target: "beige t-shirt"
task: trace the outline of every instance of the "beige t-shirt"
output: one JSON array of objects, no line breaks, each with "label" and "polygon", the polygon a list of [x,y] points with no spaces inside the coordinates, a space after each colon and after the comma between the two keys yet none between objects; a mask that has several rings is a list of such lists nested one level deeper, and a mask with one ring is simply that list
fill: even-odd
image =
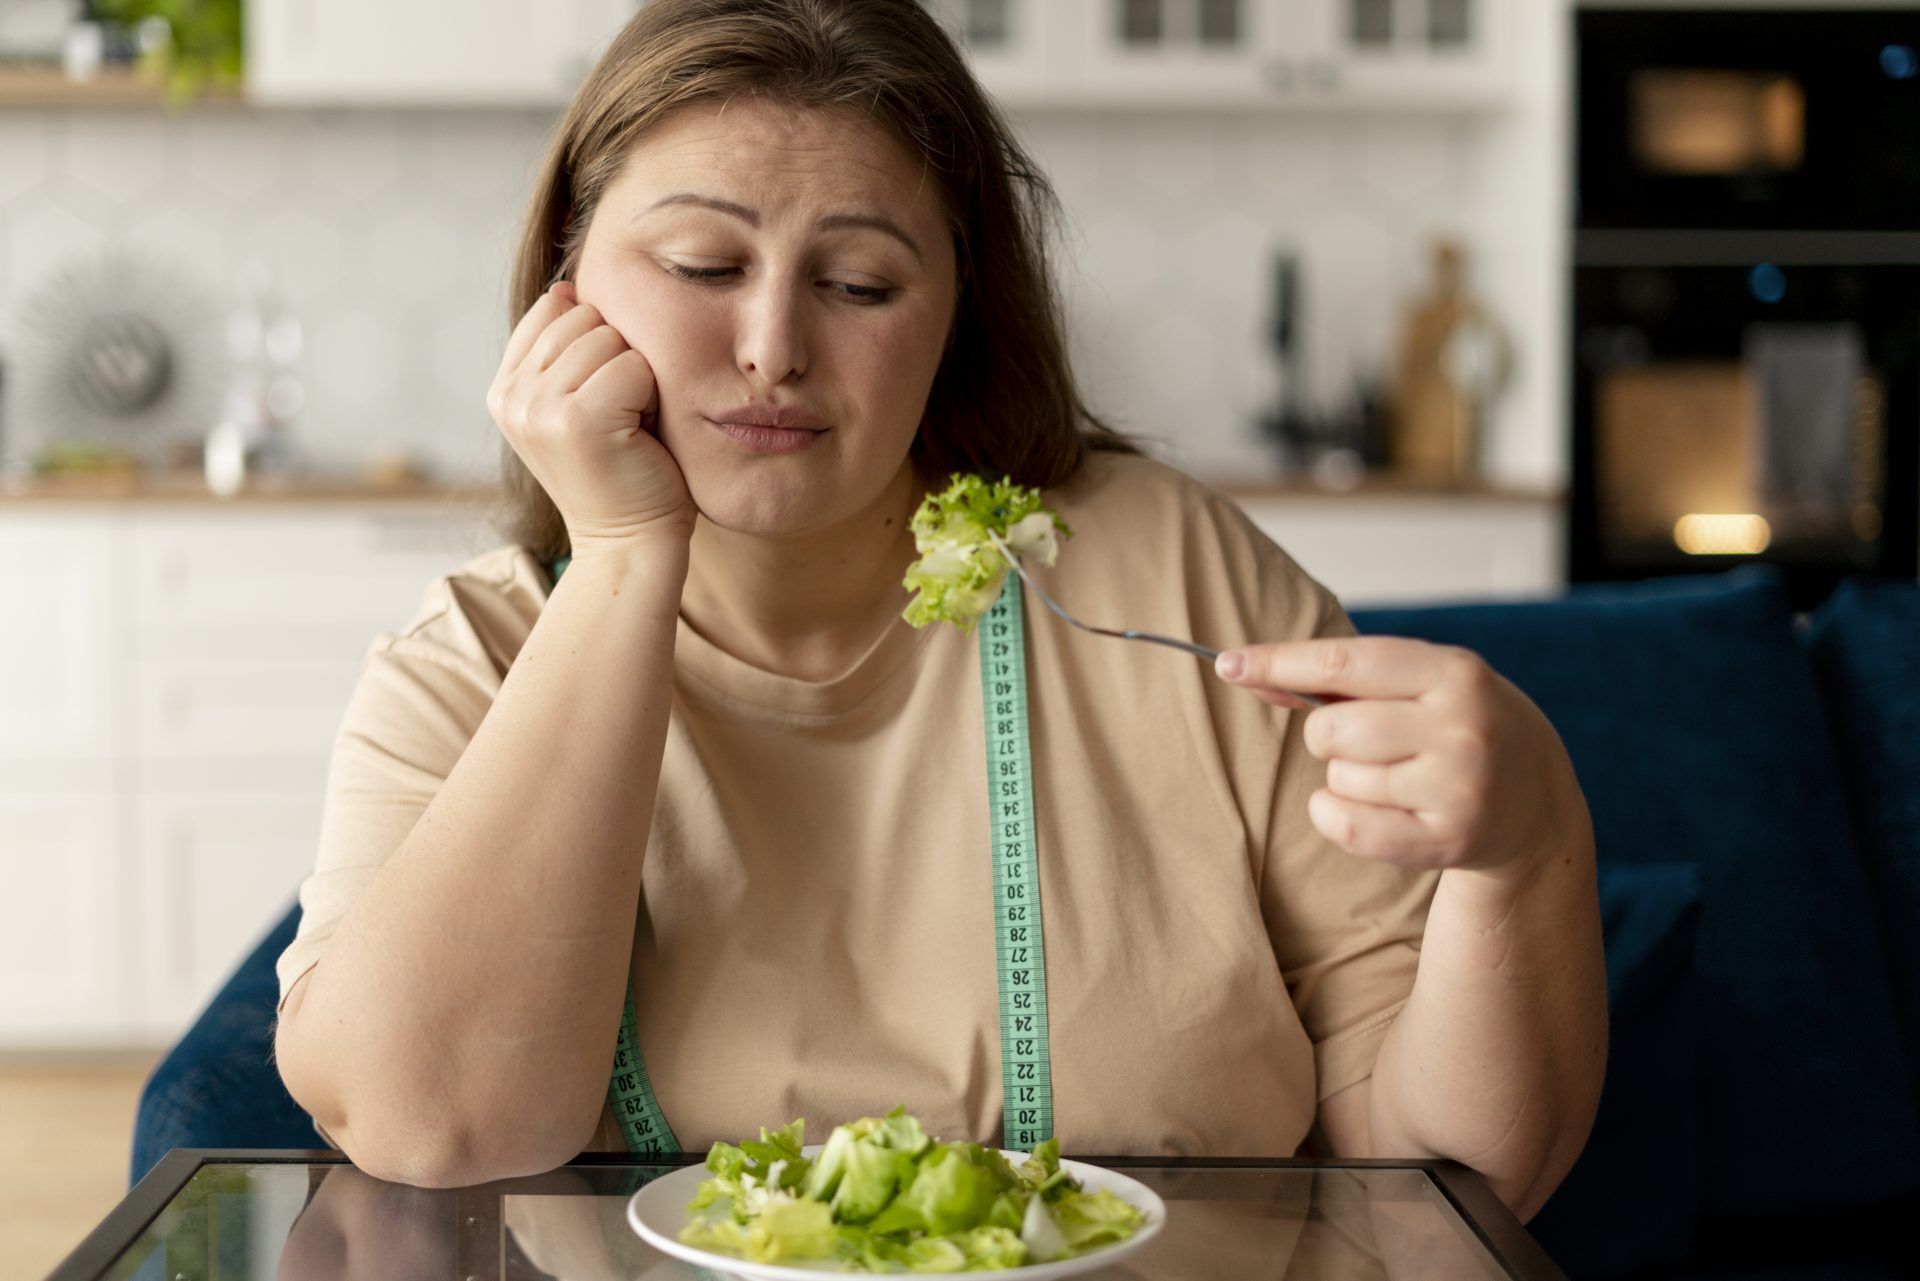
[{"label": "beige t-shirt", "polygon": [[[737,659],[680,619],[673,700],[652,828],[632,841],[644,865],[631,972],[642,1055],[669,1126],[687,1152],[803,1117],[815,1142],[839,1122],[904,1104],[942,1138],[999,1142],[1002,1104],[984,725],[977,636],[898,622],[841,676],[819,683],[773,674]],[[1408,996],[1436,876],[1348,855],[1311,826],[1305,804],[1325,772],[1301,745],[1298,717],[1217,680],[1207,663],[1162,646],[1114,640],[1071,628],[1027,595],[1029,705],[1056,1133],[1068,1152],[1285,1156],[1298,1150],[1322,1099],[1368,1076],[1387,1027]],[[547,572],[523,547],[486,552],[432,587],[413,622],[375,640],[334,748],[316,869],[302,885],[299,934],[277,962],[282,1001],[434,796],[484,716],[550,591]],[[1188,637],[1216,647],[1351,632],[1340,606],[1224,497],[1149,458],[1097,453],[1075,479],[1045,496],[1075,532],[1040,581],[1082,621]],[[590,1150],[625,1150],[608,1108]]]}]

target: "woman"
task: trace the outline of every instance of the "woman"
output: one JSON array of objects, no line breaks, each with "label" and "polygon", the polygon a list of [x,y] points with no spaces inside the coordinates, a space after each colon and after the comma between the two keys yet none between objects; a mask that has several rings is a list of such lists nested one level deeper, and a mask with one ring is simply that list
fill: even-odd
[{"label": "woman", "polygon": [[[1604,1060],[1604,998],[1590,828],[1565,754],[1537,709],[1471,655],[1408,641],[1354,637],[1337,603],[1221,497],[1138,452],[1087,414],[1070,376],[1044,249],[1052,192],[920,6],[889,0],[654,0],[613,42],[558,128],[533,201],[514,285],[516,323],[488,398],[520,511],[510,542],[435,585],[412,623],[375,643],[336,746],[318,865],[302,889],[302,931],[282,958],[278,1062],[291,1093],[358,1165],[392,1180],[444,1186],[545,1169],[579,1152],[670,1139],[686,1151],[804,1116],[810,1133],[903,1103],[941,1136],[991,1142],[1038,1123],[1080,1152],[1449,1156],[1476,1166],[1523,1215],[1542,1203],[1585,1142]],[[1077,614],[1230,647],[1216,673],[1171,650],[1089,636],[1030,608],[1024,643],[1030,792],[982,767],[1014,720],[986,721],[979,638],[902,622],[912,512],[956,470],[1038,486],[1075,534],[1047,581]],[[988,823],[1028,804],[1042,909],[1028,927],[1000,918]],[[1001,1037],[1007,948],[1030,945],[1044,989],[1036,1022]],[[1288,689],[1350,695],[1303,718]],[[646,1080],[658,1110],[610,1104]]]}]

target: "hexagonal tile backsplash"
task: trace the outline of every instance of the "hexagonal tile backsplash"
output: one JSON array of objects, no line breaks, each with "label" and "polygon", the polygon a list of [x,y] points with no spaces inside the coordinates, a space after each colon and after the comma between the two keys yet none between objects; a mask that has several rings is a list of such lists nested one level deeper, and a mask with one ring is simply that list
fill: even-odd
[{"label": "hexagonal tile backsplash", "polygon": [[[300,368],[307,396],[295,429],[303,452],[322,467],[351,469],[376,448],[409,449],[452,480],[491,475],[498,441],[482,400],[510,328],[503,298],[515,231],[552,117],[545,113],[497,111],[197,111],[170,118],[130,109],[0,109],[0,336],[25,293],[66,255],[113,243],[141,244],[225,292],[250,257],[269,266],[305,326]],[[1315,401],[1329,404],[1387,361],[1402,303],[1425,285],[1427,239],[1444,229],[1476,239],[1464,185],[1473,120],[1088,113],[1034,116],[1020,128],[1056,185],[1067,214],[1058,262],[1078,371],[1092,404],[1116,424],[1161,440],[1169,458],[1209,475],[1267,469],[1271,455],[1248,423],[1270,378],[1262,367],[1272,253],[1283,245],[1302,255],[1308,383]],[[13,426],[0,418],[0,451]]]}]

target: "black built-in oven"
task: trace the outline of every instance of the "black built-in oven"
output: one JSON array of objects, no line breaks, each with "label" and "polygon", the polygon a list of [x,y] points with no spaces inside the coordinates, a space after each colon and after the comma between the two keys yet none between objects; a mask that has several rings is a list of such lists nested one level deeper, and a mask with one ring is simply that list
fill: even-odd
[{"label": "black built-in oven", "polygon": [[1782,565],[1802,603],[1815,601],[1842,575],[1862,571],[1912,576],[1920,569],[1920,94],[1920,5],[1911,8],[1839,9],[1586,7],[1577,12],[1577,185],[1573,281],[1573,483],[1568,570],[1576,581],[1687,572],[1760,559]]}]

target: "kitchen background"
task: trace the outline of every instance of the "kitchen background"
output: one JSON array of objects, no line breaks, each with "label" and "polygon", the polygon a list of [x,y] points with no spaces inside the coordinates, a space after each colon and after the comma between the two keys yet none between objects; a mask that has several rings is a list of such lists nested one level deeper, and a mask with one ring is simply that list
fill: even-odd
[{"label": "kitchen background", "polygon": [[[1175,456],[1199,473],[1258,478],[1276,470],[1276,450],[1252,428],[1271,378],[1265,325],[1273,255],[1288,247],[1301,259],[1308,386],[1317,403],[1338,403],[1358,377],[1388,373],[1397,322],[1430,279],[1429,240],[1445,232],[1467,242],[1473,283],[1500,317],[1527,335],[1516,394],[1500,406],[1491,465],[1500,476],[1547,485],[1561,474],[1560,442],[1547,426],[1544,340],[1554,308],[1549,228],[1558,188],[1548,155],[1532,176],[1504,172],[1520,164],[1517,121],[1505,115],[1409,108],[1360,114],[1061,108],[1020,112],[1019,121],[1070,212],[1067,285],[1076,358],[1103,410],[1167,440]],[[63,267],[111,245],[136,248],[210,292],[232,288],[245,261],[264,263],[306,334],[295,368],[306,393],[291,435],[312,466],[352,472],[383,451],[408,451],[439,477],[474,480],[491,476],[498,437],[481,403],[507,331],[503,280],[521,204],[555,113],[495,106],[270,110],[210,106],[171,117],[131,107],[9,107],[0,118],[0,277],[17,324],[31,320],[25,302]],[[1530,272],[1516,269],[1522,249],[1541,257]]]},{"label": "kitchen background", "polygon": [[[1563,155],[1559,145],[1565,26],[1551,7],[1490,0],[1462,9],[1460,47],[1423,42],[1455,4],[1295,0],[1228,6],[1182,0],[1119,10],[1162,14],[1161,40],[1090,49],[1074,21],[1102,31],[1106,0],[1044,5],[952,0],[946,11],[1053,45],[981,60],[1059,189],[1070,218],[1062,261],[1076,358],[1098,406],[1125,425],[1165,440],[1167,457],[1212,480],[1257,488],[1279,478],[1280,450],[1255,424],[1288,395],[1272,345],[1277,255],[1296,260],[1294,406],[1355,423],[1348,435],[1381,447],[1383,432],[1358,414],[1362,393],[1394,384],[1408,313],[1432,287],[1436,238],[1463,245],[1468,289],[1512,344],[1511,378],[1486,403],[1482,475],[1511,492],[1480,516],[1519,541],[1488,537],[1465,508],[1430,517],[1474,532],[1401,564],[1327,539],[1315,570],[1348,596],[1549,587],[1557,576],[1555,522],[1543,508],[1518,525],[1513,499],[1551,499],[1565,476],[1555,335],[1562,331]],[[484,26],[470,7],[418,4],[417,41],[389,32],[376,55],[358,42],[363,6],[255,5],[246,105],[216,99],[177,114],[86,101],[8,106],[0,117],[0,315],[11,316],[13,393],[0,397],[0,454],[18,474],[49,431],[43,404],[20,387],[54,316],[74,314],[79,300],[55,283],[113,245],[165,266],[212,306],[228,307],[250,265],[261,266],[294,322],[284,388],[286,461],[336,474],[407,475],[403,460],[440,483],[483,483],[492,477],[498,439],[481,402],[506,334],[504,271],[528,176],[570,81],[615,0],[573,0],[578,48],[446,50],[444,31]],[[1232,41],[1200,45],[1204,14],[1239,12]],[[1333,450],[1320,475],[1350,485],[1352,451]],[[220,387],[202,386],[201,420],[220,411]],[[1405,42],[1402,51],[1355,41],[1355,35]],[[1292,63],[1293,84],[1276,88],[1275,67]],[[338,27],[294,36],[295,21]],[[115,297],[116,285],[95,284],[86,297]]]},{"label": "kitchen background", "polygon": [[[310,861],[329,742],[370,637],[404,622],[430,580],[494,541],[486,509],[500,440],[482,402],[508,332],[506,269],[531,171],[572,85],[636,0],[214,0],[200,9],[244,20],[244,88],[176,54],[168,92],[126,69],[167,65],[165,26],[84,22],[153,10],[138,0],[0,0],[0,600],[0,861],[0,1061],[64,1091],[93,1063],[105,1094],[53,1113],[0,1154],[0,1237],[45,1267],[118,1196],[133,1091],[247,949],[283,913]],[[1576,460],[1572,409],[1573,0],[934,0],[1058,187],[1068,217],[1061,261],[1074,356],[1094,406],[1227,494],[1350,604],[1455,596],[1548,594],[1564,587]],[[80,1135],[105,1165],[50,1182],[39,1157]]]}]

